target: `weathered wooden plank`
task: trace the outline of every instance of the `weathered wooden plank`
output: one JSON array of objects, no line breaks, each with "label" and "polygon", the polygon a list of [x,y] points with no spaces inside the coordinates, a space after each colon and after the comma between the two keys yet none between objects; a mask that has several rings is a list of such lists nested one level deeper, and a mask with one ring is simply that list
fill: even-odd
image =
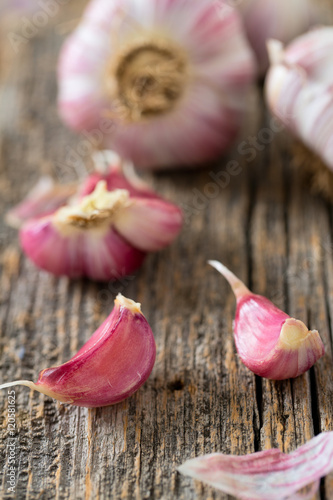
[{"label": "weathered wooden plank", "polygon": [[[140,302],[156,336],[157,358],[153,372],[147,383],[131,398],[113,407],[91,410],[63,405],[23,388],[16,388],[17,457],[17,498],[76,499],[115,498],[211,499],[224,500],[228,497],[178,474],[175,467],[188,458],[215,451],[242,454],[276,445],[289,452],[320,431],[333,430],[332,385],[333,243],[331,207],[310,195],[297,174],[290,169],[291,154],[285,135],[277,133],[264,145],[260,131],[271,127],[271,120],[260,109],[258,130],[248,127],[228,157],[200,172],[146,175],[148,181],[167,197],[182,205],[186,216],[184,231],[173,246],[149,257],[140,271],[125,283],[99,284],[54,278],[37,270],[19,251],[16,232],[0,221],[0,360],[1,380],[36,379],[40,369],[64,362],[75,353],[110,311],[114,296],[120,291]],[[42,173],[50,173],[63,180],[76,178],[89,164],[89,156],[82,156],[75,169],[68,161],[69,153],[77,153],[80,138],[68,132],[57,117],[55,70],[57,55],[66,30],[75,23],[84,2],[74,1],[59,10],[59,14],[15,55],[8,51],[8,40],[1,45],[0,82],[0,209],[2,213],[21,198]],[[320,331],[326,346],[326,355],[311,372],[293,381],[271,382],[258,379],[242,365],[235,350],[232,331],[235,301],[229,286],[206,262],[211,258],[218,258],[233,270],[257,293],[264,294],[282,308]],[[6,424],[7,398],[1,393],[0,430],[0,471],[7,462],[8,428]],[[251,161],[238,146],[250,136],[258,136],[260,149]],[[322,499],[333,500],[332,475],[323,484]],[[234,161],[230,183],[218,184],[215,178],[224,179],[229,161]],[[1,495],[6,499],[6,476],[1,475]]]}]

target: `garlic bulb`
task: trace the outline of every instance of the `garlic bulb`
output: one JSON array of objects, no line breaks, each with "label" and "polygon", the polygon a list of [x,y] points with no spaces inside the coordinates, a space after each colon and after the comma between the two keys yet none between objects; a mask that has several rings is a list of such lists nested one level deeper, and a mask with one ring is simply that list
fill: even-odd
[{"label": "garlic bulb", "polygon": [[[88,176],[75,195],[66,200],[65,196],[72,193],[72,188],[65,187],[40,185],[38,189],[33,190],[22,203],[8,214],[7,220],[18,226],[22,224],[20,231],[20,240],[24,252],[37,266],[58,276],[63,275],[73,278],[84,276],[101,281],[115,280],[131,273],[141,265],[146,253],[159,250],[169,245],[181,230],[183,219],[181,209],[159,197],[150,189],[135,179],[127,179],[120,173],[118,165],[114,165],[106,174],[96,172]],[[55,208],[50,213],[50,207]],[[35,193],[36,200],[32,201]]]},{"label": "garlic bulb", "polygon": [[311,368],[316,361],[324,355],[324,347],[319,334],[316,330],[310,331],[302,321],[290,317],[271,303],[267,298],[252,293],[235,275],[219,262],[215,261],[208,262],[226,278],[232,288],[237,300],[237,308],[234,328],[235,344],[241,360],[251,371],[260,376],[275,380],[282,380],[299,376]]},{"label": "garlic bulb", "polygon": [[89,407],[100,407],[118,403],[133,394],[148,378],[153,368],[156,355],[156,347],[154,337],[150,327],[142,312],[139,304],[118,294],[115,303],[115,307],[109,316],[86,343],[71,360],[60,366],[42,370],[36,383],[24,380],[3,384],[0,389],[18,385],[23,385],[60,401],[78,406]]},{"label": "garlic bulb", "polygon": [[255,52],[259,63],[259,68],[261,73],[265,72],[268,66],[268,58],[266,44],[267,40],[271,38],[275,38],[287,43],[308,30],[310,26],[319,22],[321,15],[320,11],[313,0],[294,0],[290,1],[286,0],[242,0],[239,4],[239,9],[242,15],[246,32],[251,45]]},{"label": "garlic bulb", "polygon": [[[270,41],[269,47],[271,62],[271,67],[267,77],[265,91],[268,104],[273,114],[297,137],[311,150],[319,156],[326,167],[333,172],[333,27],[323,27],[310,32],[297,39],[285,49],[279,41]],[[318,166],[318,175],[322,175],[322,165],[312,159],[312,171],[315,173]],[[326,179],[319,185],[324,190],[328,183]]]},{"label": "garlic bulb", "polygon": [[223,0],[176,0],[169,2],[162,0],[93,0],[87,9],[80,25],[65,44],[61,54],[58,71],[59,91],[59,112],[64,121],[75,130],[99,134],[104,146],[111,148],[140,168],[159,168],[198,164],[215,157],[229,146],[239,131],[247,104],[247,95],[255,74],[254,57],[246,41],[238,13]]}]

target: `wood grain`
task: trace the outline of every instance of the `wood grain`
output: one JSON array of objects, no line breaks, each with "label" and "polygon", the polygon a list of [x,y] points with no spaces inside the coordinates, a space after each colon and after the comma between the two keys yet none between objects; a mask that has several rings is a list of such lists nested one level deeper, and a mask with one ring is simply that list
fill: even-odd
[{"label": "wood grain", "polygon": [[[216,451],[241,454],[278,446],[287,453],[320,432],[333,430],[332,318],[333,314],[333,208],[312,195],[292,167],[291,143],[285,133],[275,133],[272,141],[263,147],[252,161],[238,151],[238,144],[271,125],[271,120],[260,103],[259,125],[250,124],[228,157],[205,170],[145,176],[162,195],[182,205],[186,216],[184,231],[170,248],[150,256],[135,276],[123,283],[103,284],[54,278],[36,269],[20,252],[16,231],[0,222],[0,357],[1,381],[20,379],[36,380],[39,370],[68,360],[86,340],[111,310],[114,296],[120,291],[140,302],[156,336],[157,362],[149,380],[133,397],[113,407],[91,410],[63,405],[23,387],[16,387],[17,457],[17,485],[15,498],[70,499],[225,499],[230,498],[178,474],[175,467],[191,457]],[[57,117],[55,68],[60,46],[69,29],[74,26],[85,2],[73,1],[59,9],[59,13],[15,54],[9,45],[8,32],[20,33],[21,25],[2,22],[0,56],[0,206],[2,214],[22,197],[44,172],[64,180],[75,178],[90,161],[84,156],[78,171],[65,166],[69,152],[77,150],[80,139],[66,129]],[[232,331],[235,301],[228,285],[206,262],[211,258],[219,259],[238,274],[257,293],[264,294],[287,312],[320,331],[327,353],[310,372],[295,380],[273,382],[257,378],[242,365],[235,350]],[[4,470],[8,457],[7,396],[1,392],[1,441],[0,450],[1,498],[9,498]],[[220,174],[231,160],[236,161],[238,170],[226,187],[212,188],[210,173]],[[333,474],[322,483],[319,499],[333,500],[333,478]]]}]

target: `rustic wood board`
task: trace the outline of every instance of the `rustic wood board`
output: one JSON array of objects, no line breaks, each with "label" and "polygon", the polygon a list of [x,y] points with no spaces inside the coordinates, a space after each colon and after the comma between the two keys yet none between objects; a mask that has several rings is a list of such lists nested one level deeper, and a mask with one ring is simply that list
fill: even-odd
[{"label": "rustic wood board", "polygon": [[[230,498],[178,474],[175,467],[192,456],[217,451],[240,454],[277,446],[288,453],[320,432],[333,430],[333,379],[332,346],[333,288],[333,207],[312,195],[291,166],[291,147],[284,132],[271,134],[271,140],[262,145],[267,135],[259,135],[263,128],[271,128],[271,119],[260,104],[259,127],[247,129],[229,156],[207,170],[145,176],[162,194],[183,206],[186,217],[185,231],[169,249],[148,257],[142,269],[125,283],[103,284],[54,278],[36,269],[20,252],[16,231],[7,227],[2,218],[0,229],[0,357],[1,381],[37,378],[39,370],[69,360],[111,310],[114,296],[120,291],[139,302],[154,331],[157,345],[157,361],[149,381],[131,398],[113,407],[91,410],[63,405],[23,387],[16,387],[16,498],[75,499],[134,498],[225,499]],[[85,156],[76,170],[68,167],[68,155],[77,150],[80,139],[67,131],[57,118],[55,67],[61,43],[69,28],[74,25],[85,2],[73,1],[66,6],[15,53],[10,47],[8,37],[9,29],[19,34],[22,26],[3,21],[1,25],[0,70],[0,204],[2,214],[22,197],[44,172],[64,180],[75,178],[89,161]],[[205,261],[216,257],[237,273],[257,293],[264,294],[282,308],[320,331],[326,347],[326,354],[311,371],[295,380],[272,382],[256,377],[241,364],[235,350],[232,331],[235,302],[229,286]],[[1,498],[9,498],[4,470],[8,457],[7,397],[4,391],[0,396],[1,445],[0,450]],[[224,187],[212,186],[210,173],[221,174],[230,159],[239,163],[237,172]],[[256,135],[261,146],[252,160],[238,151],[238,145]],[[333,500],[333,478],[333,474],[322,483],[319,499]]]}]

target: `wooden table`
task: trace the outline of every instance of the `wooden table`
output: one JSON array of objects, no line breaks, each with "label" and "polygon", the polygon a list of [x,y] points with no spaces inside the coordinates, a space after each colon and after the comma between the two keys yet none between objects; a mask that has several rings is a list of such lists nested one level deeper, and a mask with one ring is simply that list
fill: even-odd
[{"label": "wooden table", "polygon": [[[21,253],[16,232],[1,221],[0,334],[1,381],[20,379],[36,380],[40,369],[68,361],[110,312],[117,291],[142,303],[142,308],[153,329],[157,345],[157,360],[149,381],[132,397],[116,406],[91,410],[65,405],[22,387],[16,387],[16,435],[17,498],[36,499],[149,499],[223,499],[230,498],[178,474],[175,468],[188,458],[215,451],[243,454],[274,447],[290,452],[320,432],[333,430],[332,316],[333,312],[333,207],[310,193],[299,173],[291,168],[292,159],[291,144],[284,132],[270,134],[261,130],[271,128],[271,119],[260,103],[259,127],[249,125],[227,157],[201,171],[146,175],[147,180],[162,194],[183,206],[186,217],[185,229],[173,245],[160,253],[150,255],[136,277],[123,284],[104,284],[55,278],[37,270]],[[10,46],[8,32],[20,33],[21,25],[3,21],[0,67],[0,202],[2,214],[21,199],[42,174],[50,174],[61,181],[75,179],[90,161],[83,156],[76,170],[68,164],[69,155],[76,152],[80,139],[66,129],[57,116],[56,101],[56,61],[63,39],[78,17],[85,2],[72,0],[15,53]],[[279,307],[320,331],[327,353],[308,373],[294,380],[273,382],[256,377],[241,363],[235,350],[232,329],[235,301],[228,283],[205,263],[212,258],[219,259],[234,271],[257,293],[267,296]],[[1,394],[1,474],[8,458],[7,396],[4,390]],[[238,175],[231,175],[226,186],[212,189],[210,172],[221,173],[232,159],[239,163]],[[259,147],[253,160],[238,151],[239,144],[257,136]],[[332,474],[322,483],[320,499],[333,500],[333,478]],[[2,475],[2,498],[8,498],[6,477]]]}]

